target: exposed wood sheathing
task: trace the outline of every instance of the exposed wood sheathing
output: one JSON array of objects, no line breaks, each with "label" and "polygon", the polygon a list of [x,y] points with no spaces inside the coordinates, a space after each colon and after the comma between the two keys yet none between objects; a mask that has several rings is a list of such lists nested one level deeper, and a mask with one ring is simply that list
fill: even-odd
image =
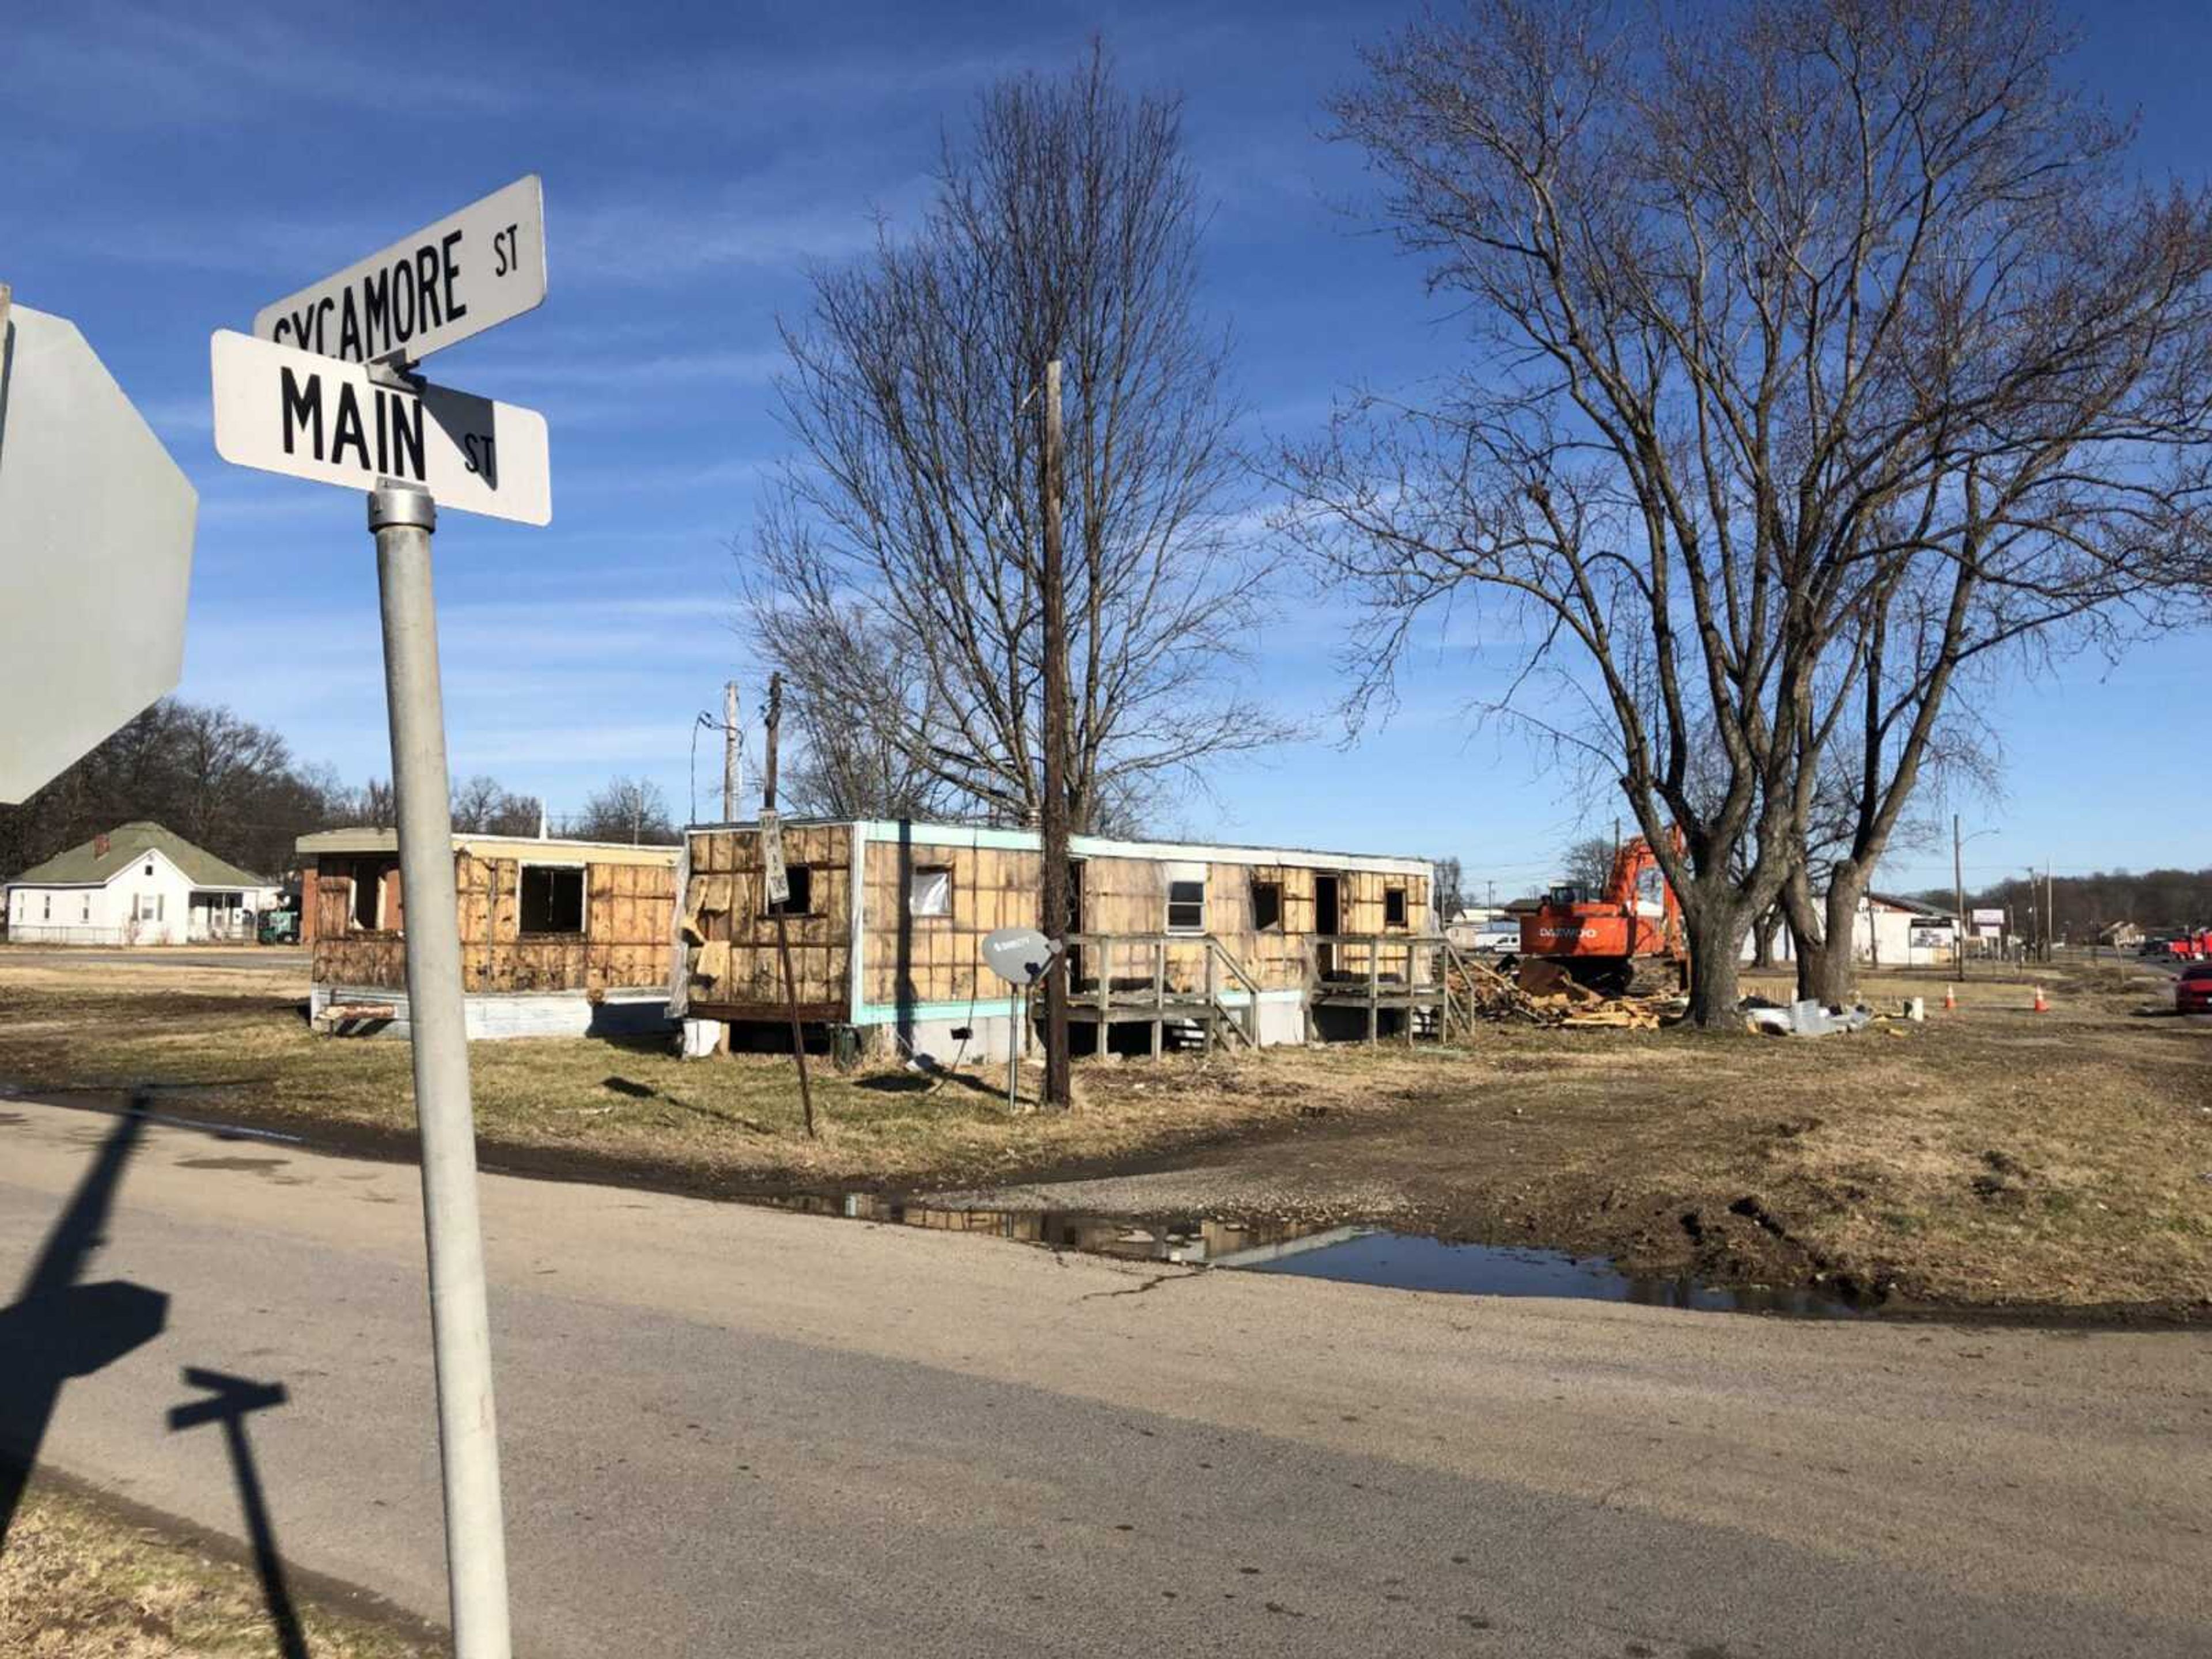
[{"label": "exposed wood sheathing", "polygon": [[[887,839],[869,841],[861,874],[864,918],[861,1000],[876,1007],[996,1000],[1006,993],[981,962],[981,940],[999,927],[1038,924],[1042,858],[1034,849],[953,847]],[[1419,937],[1427,927],[1428,882],[1426,876],[1223,861],[1206,863],[1205,924],[1266,990],[1300,990],[1306,982],[1308,943],[1315,929],[1315,876],[1335,873],[1340,885],[1339,933]],[[785,1008],[773,921],[763,915],[758,830],[743,826],[694,834],[684,919],[691,1007],[708,1018],[780,1019]],[[805,1018],[842,1018],[851,999],[848,958],[852,826],[841,823],[786,829],[786,863],[811,867],[812,914],[789,919],[793,969]],[[1184,859],[1094,856],[1081,860],[1080,932],[1086,934],[1157,934],[1164,932],[1170,872]],[[1079,951],[1075,964],[1078,998],[1106,971],[1115,986],[1150,988],[1154,972],[1154,946],[1143,943],[1115,946],[1108,963],[1096,945]],[[1172,938],[1164,946],[1167,990],[1195,994],[1206,987],[1206,948],[1201,936]],[[949,915],[909,915],[905,895],[916,872],[943,869],[951,876]],[[1281,923],[1263,932],[1253,929],[1252,884],[1270,880],[1282,886]],[[1407,891],[1405,927],[1386,929],[1384,891],[1395,886]],[[1337,946],[1335,972],[1365,975],[1363,947]],[[1381,967],[1385,976],[1403,972],[1403,949],[1386,945]]]},{"label": "exposed wood sheathing", "polygon": [[[696,833],[690,839],[690,882],[684,905],[684,937],[690,947],[689,1002],[693,1013],[741,1018],[776,1018],[786,1014],[786,994],[777,954],[775,922],[765,912],[765,879],[758,830],[748,827]],[[807,867],[811,892],[810,912],[787,918],[793,977],[804,1018],[842,1018],[848,1004],[851,825],[791,826],[783,834],[785,865]]]},{"label": "exposed wood sheathing", "polygon": [[[583,863],[586,919],[583,933],[526,937],[520,933],[520,884],[524,859],[485,857],[464,850],[455,860],[465,988],[470,992],[603,991],[665,986],[669,919],[675,899],[673,869],[665,863]],[[311,915],[314,980],[317,983],[404,989],[404,943],[398,931],[353,928],[352,883],[361,876],[350,858],[332,856],[327,869],[312,866],[306,872],[302,908]],[[385,902],[386,919],[398,913],[398,874],[392,870]],[[578,860],[548,856],[544,862],[559,867],[577,868]]]}]

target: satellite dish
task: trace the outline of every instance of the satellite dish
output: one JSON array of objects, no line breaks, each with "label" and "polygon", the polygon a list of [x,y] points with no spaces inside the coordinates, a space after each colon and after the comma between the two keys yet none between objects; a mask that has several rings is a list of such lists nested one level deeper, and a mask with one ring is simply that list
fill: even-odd
[{"label": "satellite dish", "polygon": [[1046,969],[1058,947],[1040,931],[1031,927],[1012,927],[996,930],[985,937],[981,947],[985,963],[996,975],[1015,985],[1026,987],[1034,984]]}]

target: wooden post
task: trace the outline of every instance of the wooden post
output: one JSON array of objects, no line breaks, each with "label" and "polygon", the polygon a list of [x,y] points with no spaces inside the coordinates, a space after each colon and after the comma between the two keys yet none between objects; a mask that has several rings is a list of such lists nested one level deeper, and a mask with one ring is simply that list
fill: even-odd
[{"label": "wooden post", "polygon": [[[785,905],[771,902],[775,921],[778,950],[787,996],[795,1065],[799,1085],[805,1133],[811,1139],[817,1135],[794,975],[789,947]],[[775,811],[778,771],[778,743],[781,697],[781,674],[771,675],[766,716],[762,811],[764,818]],[[763,835],[780,831],[764,830]]]},{"label": "wooden post", "polygon": [[1410,938],[1407,943],[1406,959],[1406,973],[1407,1004],[1403,1018],[1405,1043],[1410,1049],[1414,1040],[1413,1030],[1418,1002],[1417,982],[1417,957],[1418,946]]},{"label": "wooden post", "polygon": [[1094,1050],[1095,1055],[1103,1056],[1108,1053],[1112,957],[1112,940],[1110,936],[1103,936],[1098,948],[1097,1028]]},{"label": "wooden post", "polygon": [[725,744],[723,779],[723,820],[726,823],[735,822],[738,815],[738,695],[736,681],[726,682],[724,698],[724,726]]},{"label": "wooden post", "polygon": [[1213,953],[1210,948],[1205,951],[1204,989],[1207,1006],[1205,1021],[1205,1052],[1210,1058],[1214,1044],[1214,1030],[1218,1006],[1217,966]]},{"label": "wooden post", "polygon": [[1368,965],[1367,999],[1367,1042],[1372,1047],[1378,1040],[1379,1018],[1379,940],[1370,938],[1367,943]]},{"label": "wooden post", "polygon": [[[1043,636],[1043,797],[1041,817],[1043,928],[1049,939],[1063,942],[1070,923],[1068,880],[1070,823],[1067,787],[1072,714],[1062,540],[1063,444],[1061,393],[1062,363],[1055,357],[1044,365],[1041,491],[1042,532],[1041,586]],[[1065,1109],[1072,1103],[1066,952],[1054,951],[1046,969],[1046,1103]]]},{"label": "wooden post", "polygon": [[1152,1056],[1156,1061],[1162,1057],[1164,1049],[1164,1020],[1166,946],[1164,939],[1155,938],[1154,944],[1153,989],[1154,1013],[1152,1032]]}]

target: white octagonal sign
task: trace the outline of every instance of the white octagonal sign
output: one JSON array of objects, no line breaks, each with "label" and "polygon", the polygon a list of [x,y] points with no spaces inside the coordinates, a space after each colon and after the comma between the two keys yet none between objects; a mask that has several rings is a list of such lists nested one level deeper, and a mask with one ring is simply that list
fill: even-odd
[{"label": "white octagonal sign", "polygon": [[197,507],[197,493],[72,323],[18,305],[0,307],[0,804],[21,801],[177,684],[181,674],[185,618]]}]

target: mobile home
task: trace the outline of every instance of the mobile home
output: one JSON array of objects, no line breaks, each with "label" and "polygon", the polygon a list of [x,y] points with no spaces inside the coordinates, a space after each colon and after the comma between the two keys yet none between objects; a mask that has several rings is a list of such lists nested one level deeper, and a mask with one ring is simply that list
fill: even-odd
[{"label": "mobile home", "polygon": [[[453,839],[468,1031],[471,1038],[618,1033],[666,1027],[678,848],[459,833]],[[312,954],[310,1013],[319,1029],[405,1034],[404,901],[394,830],[355,829],[308,834],[296,842],[302,864],[301,939]]]},{"label": "mobile home", "polygon": [[[1431,865],[1413,858],[1076,836],[1071,845],[1070,986],[1074,1052],[1155,1053],[1181,1042],[1274,1044],[1329,1036],[1406,1036],[1436,1028],[1443,1005],[1442,941],[1430,915]],[[1032,830],[898,821],[787,820],[781,833],[791,891],[782,910],[793,971],[787,993],[757,823],[696,826],[685,837],[674,1010],[687,1018],[769,1038],[792,1011],[810,1028],[848,1028],[875,1052],[935,1058],[997,1056],[1025,1042],[1017,994],[984,965],[980,944],[994,929],[1038,924],[1042,869],[1040,836]]]}]

